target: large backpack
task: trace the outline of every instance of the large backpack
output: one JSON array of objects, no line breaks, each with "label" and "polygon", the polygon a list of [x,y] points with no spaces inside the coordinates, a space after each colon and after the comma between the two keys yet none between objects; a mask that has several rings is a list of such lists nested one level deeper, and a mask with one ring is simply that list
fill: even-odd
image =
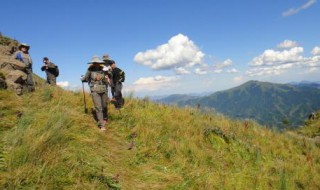
[{"label": "large backpack", "polygon": [[58,77],[59,75],[59,69],[57,65],[55,68],[55,72],[54,73],[55,77]]},{"label": "large backpack", "polygon": [[123,70],[119,73],[120,75],[120,80],[118,81],[122,82],[125,82],[125,72]]}]

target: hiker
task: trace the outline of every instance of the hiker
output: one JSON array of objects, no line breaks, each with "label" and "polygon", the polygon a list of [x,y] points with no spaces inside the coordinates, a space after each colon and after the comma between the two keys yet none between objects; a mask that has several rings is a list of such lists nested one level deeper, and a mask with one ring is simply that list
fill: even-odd
[{"label": "hiker", "polygon": [[110,86],[113,86],[112,75],[112,69],[110,65],[110,63],[114,62],[114,61],[110,59],[108,54],[106,54],[102,56],[102,61],[103,59],[104,65],[103,69],[107,74],[107,79]]},{"label": "hiker", "polygon": [[32,60],[29,53],[30,46],[24,43],[21,43],[18,48],[19,50],[15,52],[12,56],[13,58],[18,60],[26,65],[25,72],[27,75],[26,85],[29,92],[33,91],[35,90],[35,86],[32,75]]},{"label": "hiker", "polygon": [[111,89],[112,97],[111,101],[115,106],[116,109],[121,109],[124,104],[124,100],[122,96],[122,82],[124,82],[125,78],[125,73],[121,69],[117,67],[116,63],[113,61],[109,63],[109,64],[112,70],[112,84]]},{"label": "hiker", "polygon": [[106,55],[103,55],[103,60],[107,69],[110,83],[109,81],[109,83],[111,87],[111,91],[112,97],[111,101],[115,106],[116,109],[121,109],[124,104],[124,98],[123,100],[121,89],[122,91],[122,82],[124,82],[125,77],[125,73],[121,69],[117,67],[115,61],[110,59],[108,54],[104,54]]},{"label": "hiker", "polygon": [[56,85],[56,77],[58,77],[59,73],[58,66],[57,66],[53,63],[50,61],[48,57],[44,57],[43,60],[44,65],[41,68],[42,71],[45,71],[47,78],[47,83],[51,85]]},{"label": "hiker", "polygon": [[81,79],[82,82],[88,82],[90,88],[91,94],[92,99],[95,107],[96,115],[98,122],[98,126],[102,131],[106,130],[105,126],[107,125],[108,119],[107,100],[108,102],[108,90],[107,92],[108,82],[106,77],[106,73],[107,72],[103,71],[104,63],[99,57],[95,56],[94,56],[90,62],[87,64],[90,64],[88,69],[86,73]]},{"label": "hiker", "polygon": [[309,114],[308,119],[311,120],[315,120],[316,116],[316,113],[315,112],[311,112],[313,113]]}]

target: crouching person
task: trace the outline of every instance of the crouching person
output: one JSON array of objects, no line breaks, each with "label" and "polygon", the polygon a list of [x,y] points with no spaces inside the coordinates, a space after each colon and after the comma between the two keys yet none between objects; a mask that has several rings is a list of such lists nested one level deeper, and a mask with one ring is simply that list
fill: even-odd
[{"label": "crouching person", "polygon": [[108,84],[105,71],[102,70],[104,65],[102,64],[105,63],[96,56],[94,56],[90,62],[87,64],[90,64],[88,69],[85,75],[81,78],[82,82],[88,82],[90,88],[91,94],[92,99],[94,104],[96,113],[96,117],[98,121],[98,127],[102,130],[106,130],[105,126],[106,127],[108,119],[108,112],[107,108],[108,94],[107,90]]}]

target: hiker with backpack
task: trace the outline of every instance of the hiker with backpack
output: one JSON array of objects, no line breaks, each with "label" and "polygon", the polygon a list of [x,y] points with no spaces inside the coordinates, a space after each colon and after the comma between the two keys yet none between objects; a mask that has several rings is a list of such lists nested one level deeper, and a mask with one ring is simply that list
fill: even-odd
[{"label": "hiker with backpack", "polygon": [[41,68],[42,71],[45,71],[47,78],[47,83],[51,85],[56,85],[56,79],[59,75],[59,71],[58,66],[51,62],[48,57],[44,57],[43,60],[44,65]]},{"label": "hiker with backpack", "polygon": [[27,75],[27,79],[25,83],[25,85],[27,88],[29,92],[34,91],[35,89],[35,85],[34,83],[32,73],[33,75],[32,68],[32,61],[31,57],[29,53],[30,46],[24,43],[21,43],[18,47],[19,50],[15,52],[12,56],[14,59],[18,60],[26,65],[26,67],[24,71]]},{"label": "hiker with backpack", "polygon": [[88,82],[90,88],[91,94],[92,99],[94,104],[96,113],[96,117],[98,121],[98,126],[100,130],[104,131],[108,121],[108,112],[107,108],[108,94],[108,84],[107,75],[106,71],[103,70],[104,66],[104,62],[98,57],[94,56],[90,62],[87,64],[90,64],[88,69],[85,75],[81,77],[81,81],[84,82]]},{"label": "hiker with backpack", "polygon": [[116,109],[121,109],[124,104],[124,100],[122,94],[122,86],[123,88],[122,82],[126,81],[125,80],[125,72],[118,68],[115,62],[113,61],[114,62],[110,62],[109,64],[112,70],[112,84],[111,89],[112,97],[111,101],[115,106]]}]

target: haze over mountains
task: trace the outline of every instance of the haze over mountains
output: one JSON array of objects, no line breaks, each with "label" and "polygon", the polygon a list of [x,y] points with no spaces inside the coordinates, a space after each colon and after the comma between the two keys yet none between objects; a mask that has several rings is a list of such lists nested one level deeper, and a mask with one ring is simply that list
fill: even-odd
[{"label": "haze over mountains", "polygon": [[312,112],[320,109],[320,83],[314,82],[306,82],[286,84],[278,84],[266,82],[250,81],[237,87],[228,90],[217,92],[207,96],[201,97],[197,97],[185,95],[172,95],[158,100],[158,102],[170,104],[175,104],[179,106],[196,106],[200,105],[201,108],[207,107],[233,118],[246,119],[251,119],[255,120],[261,124],[270,127],[282,128],[287,127],[297,127],[303,124],[308,115]]}]

